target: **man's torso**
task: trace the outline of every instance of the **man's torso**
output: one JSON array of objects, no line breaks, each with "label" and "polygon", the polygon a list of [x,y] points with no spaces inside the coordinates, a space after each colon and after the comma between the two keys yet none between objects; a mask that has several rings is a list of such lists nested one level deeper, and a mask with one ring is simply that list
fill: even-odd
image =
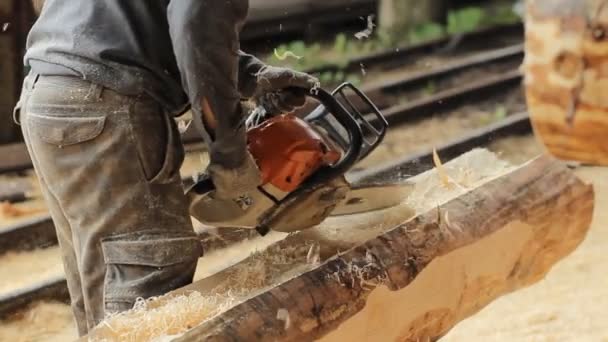
[{"label": "man's torso", "polygon": [[71,1],[67,0],[47,0],[40,17],[33,27],[28,38],[28,48],[25,58],[25,65],[30,66],[33,72],[44,75],[69,75],[81,77],[93,83],[99,84],[125,95],[148,94],[163,104],[166,110],[175,114],[183,111],[188,102],[182,87],[169,33],[167,14],[168,0],[125,1],[120,0]]}]

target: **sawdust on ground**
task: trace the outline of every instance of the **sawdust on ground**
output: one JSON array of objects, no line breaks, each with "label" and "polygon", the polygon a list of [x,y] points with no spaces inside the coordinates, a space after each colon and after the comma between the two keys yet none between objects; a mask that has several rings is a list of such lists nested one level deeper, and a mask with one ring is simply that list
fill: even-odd
[{"label": "sawdust on ground", "polygon": [[58,246],[47,248],[29,252],[20,252],[16,253],[12,252],[0,256],[0,275],[2,275],[2,280],[0,283],[0,296],[39,283],[43,281],[60,277],[64,274],[61,259],[61,254]]},{"label": "sawdust on ground", "polygon": [[11,320],[3,323],[0,327],[0,341],[15,342],[62,342],[73,341],[77,335],[76,327],[74,323],[70,306],[62,303],[50,302],[36,303],[32,308]]}]

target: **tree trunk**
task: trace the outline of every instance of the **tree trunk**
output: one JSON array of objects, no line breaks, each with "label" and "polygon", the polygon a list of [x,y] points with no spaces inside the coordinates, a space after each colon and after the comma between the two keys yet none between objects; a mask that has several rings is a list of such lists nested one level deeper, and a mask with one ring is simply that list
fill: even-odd
[{"label": "tree trunk", "polygon": [[528,0],[526,11],[526,58],[524,66],[526,79],[525,83],[527,100],[533,125],[537,135],[552,154],[560,158],[594,164],[608,165],[608,95],[608,34],[608,0]]},{"label": "tree trunk", "polygon": [[[371,215],[337,219],[305,234],[294,234],[236,265],[169,295],[169,300],[194,291],[218,300],[213,306],[223,307],[222,299],[242,290],[248,276],[261,261],[267,270],[257,286],[240,292],[243,298],[226,311],[212,314],[178,339],[182,341],[307,341],[319,339],[326,341],[424,341],[440,337],[458,322],[473,314],[499,296],[539,281],[555,263],[573,251],[584,238],[590,225],[594,203],[594,189],[581,181],[564,165],[548,157],[542,157],[517,169],[499,167],[502,162],[486,151],[474,151],[445,165],[451,179],[468,179],[469,185],[464,190],[452,183],[451,189],[430,185],[439,183],[436,169],[415,177],[418,194],[412,203]],[[112,326],[103,324],[91,336],[104,338],[116,332]],[[303,248],[304,253],[296,263],[285,263],[285,254]],[[320,263],[310,259],[312,248],[306,253],[312,240],[317,247]],[[284,272],[282,276],[268,280],[272,272]],[[486,175],[475,182],[475,174]],[[283,256],[276,263],[271,256]],[[366,218],[376,217],[374,223]]]}]

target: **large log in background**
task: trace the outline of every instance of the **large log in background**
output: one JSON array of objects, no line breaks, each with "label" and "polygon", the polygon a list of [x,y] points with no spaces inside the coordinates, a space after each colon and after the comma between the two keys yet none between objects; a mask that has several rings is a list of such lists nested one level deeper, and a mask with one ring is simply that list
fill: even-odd
[{"label": "large log in background", "polygon": [[528,0],[526,11],[526,39],[525,43],[526,55],[524,65],[527,102],[535,132],[551,153],[560,158],[601,165],[608,165],[608,88],[608,0]]},{"label": "large log in background", "polygon": [[[541,157],[523,166],[499,174],[488,173],[487,163],[501,163],[498,159],[485,158],[483,153],[473,151],[449,163],[451,170],[462,169],[462,165],[450,166],[468,156],[478,164],[472,166],[481,173],[487,173],[485,180],[456,197],[425,205],[415,216],[374,237],[350,241],[352,248],[344,249],[345,245],[331,246],[331,237],[337,242],[349,237],[349,227],[344,227],[335,234],[328,234],[321,248],[321,263],[313,265],[276,283],[269,289],[253,289],[246,294],[251,297],[204,321],[175,340],[182,341],[419,341],[433,340],[441,337],[457,323],[481,309],[499,296],[529,285],[542,279],[555,263],[573,251],[585,237],[590,225],[594,204],[594,192],[592,186],[582,182],[563,164],[547,156]],[[168,298],[194,292],[213,297],[215,286],[226,278],[237,265],[171,294]],[[301,244],[305,239],[294,234],[268,248],[275,254]],[[113,332],[112,324],[103,324],[88,338],[105,337],[104,332]],[[334,247],[334,256],[328,257],[328,247]],[[355,229],[365,226],[350,220]],[[127,326],[137,325],[145,323],[137,320]],[[426,173],[437,177],[435,169]],[[254,271],[245,267],[241,272]]]}]

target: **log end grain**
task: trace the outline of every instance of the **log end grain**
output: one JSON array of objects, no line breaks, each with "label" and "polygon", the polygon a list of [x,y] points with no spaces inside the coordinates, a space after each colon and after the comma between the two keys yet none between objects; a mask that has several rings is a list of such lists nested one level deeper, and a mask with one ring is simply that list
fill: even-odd
[{"label": "log end grain", "polygon": [[526,94],[530,115],[536,135],[551,154],[563,159],[599,165],[608,165],[608,96],[608,15],[608,1],[602,0],[593,1],[563,0],[550,2],[537,0],[529,0],[526,22],[526,40],[525,45],[526,55],[524,65]]}]

